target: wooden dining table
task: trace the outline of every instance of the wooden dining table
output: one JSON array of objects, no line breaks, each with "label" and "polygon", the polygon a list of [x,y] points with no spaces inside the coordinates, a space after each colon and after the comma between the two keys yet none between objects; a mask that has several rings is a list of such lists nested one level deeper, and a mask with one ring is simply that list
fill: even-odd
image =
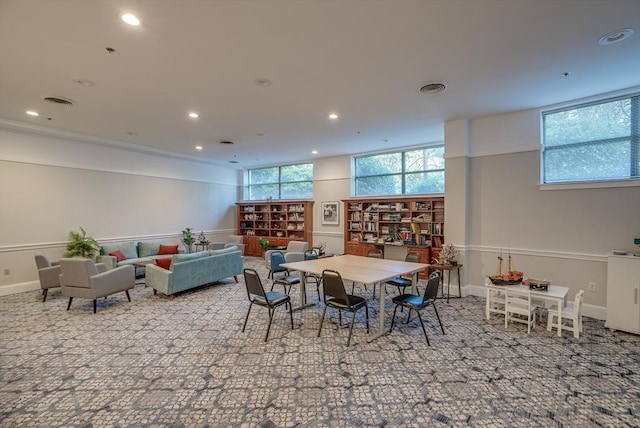
[{"label": "wooden dining table", "polygon": [[384,282],[399,276],[412,274],[412,293],[416,294],[417,274],[429,266],[426,264],[409,262],[350,255],[337,256],[280,264],[291,271],[299,272],[301,279],[301,286],[298,310],[313,305],[306,302],[306,287],[304,279],[305,273],[321,276],[324,270],[328,269],[338,271],[343,279],[365,284],[379,284],[379,307],[378,330],[368,337],[369,342],[385,334],[385,300],[386,296]]}]

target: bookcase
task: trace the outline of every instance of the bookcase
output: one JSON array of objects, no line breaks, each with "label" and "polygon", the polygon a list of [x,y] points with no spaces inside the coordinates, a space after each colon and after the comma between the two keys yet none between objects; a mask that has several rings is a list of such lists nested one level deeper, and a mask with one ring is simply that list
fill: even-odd
[{"label": "bookcase", "polygon": [[276,201],[263,201],[237,202],[237,234],[243,235],[245,246],[245,255],[260,257],[263,252],[258,242],[260,238],[268,239],[272,246],[286,246],[290,240],[307,241],[312,247],[313,217],[313,200],[278,200]]},{"label": "bookcase", "polygon": [[344,225],[345,253],[366,256],[369,250],[391,244],[405,246],[408,250],[421,254],[421,263],[431,263],[433,258],[438,258],[444,241],[444,196],[439,197],[393,198],[356,198],[343,200],[344,206],[345,220]]}]

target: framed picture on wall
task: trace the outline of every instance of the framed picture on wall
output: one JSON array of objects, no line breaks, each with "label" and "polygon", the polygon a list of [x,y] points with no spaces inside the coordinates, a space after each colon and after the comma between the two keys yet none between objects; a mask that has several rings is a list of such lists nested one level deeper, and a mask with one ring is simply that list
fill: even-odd
[{"label": "framed picture on wall", "polygon": [[322,215],[322,225],[339,225],[339,202],[335,201],[324,201],[321,203]]}]

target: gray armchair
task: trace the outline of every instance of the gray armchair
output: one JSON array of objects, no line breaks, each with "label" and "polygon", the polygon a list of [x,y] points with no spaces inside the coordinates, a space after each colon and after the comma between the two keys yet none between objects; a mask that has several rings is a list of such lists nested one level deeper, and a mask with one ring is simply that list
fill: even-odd
[{"label": "gray armchair", "polygon": [[238,247],[244,256],[245,250],[245,245],[243,242],[243,235],[230,235],[226,242],[213,242],[209,244],[209,249],[212,250],[227,248],[233,246]]},{"label": "gray armchair", "polygon": [[60,262],[61,271],[60,280],[63,295],[69,297],[69,302],[67,308],[68,311],[74,297],[93,299],[93,312],[96,313],[97,303],[98,298],[107,296],[124,290],[129,301],[131,301],[128,290],[134,288],[135,284],[135,268],[131,265],[124,265],[108,271],[105,265],[101,263],[95,264],[92,260],[81,258],[62,258]]},{"label": "gray armchair", "polygon": [[[283,252],[285,257],[285,262],[292,262],[303,261],[305,258],[304,254],[308,249],[308,243],[303,241],[289,241],[287,247]],[[280,250],[266,250],[265,253],[265,264],[271,275],[271,253],[274,251],[282,251]]]},{"label": "gray armchair", "polygon": [[46,256],[37,254],[35,256],[35,261],[37,266],[40,284],[43,296],[43,301],[45,303],[49,288],[60,287],[60,277],[61,270],[58,262],[51,263]]}]

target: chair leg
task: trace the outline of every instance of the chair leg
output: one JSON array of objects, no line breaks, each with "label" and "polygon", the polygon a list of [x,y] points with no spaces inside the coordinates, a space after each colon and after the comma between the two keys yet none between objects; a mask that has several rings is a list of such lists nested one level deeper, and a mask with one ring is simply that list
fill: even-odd
[{"label": "chair leg", "polygon": [[370,332],[369,327],[369,316],[368,307],[365,303],[365,309],[366,321],[367,333],[369,333]]},{"label": "chair leg", "polygon": [[355,321],[356,316],[356,312],[354,310],[352,317],[349,333],[347,343],[347,347],[349,347],[353,329]]},{"label": "chair leg", "polygon": [[267,342],[273,317],[275,310],[276,309],[273,309],[269,308],[269,321],[267,331],[265,337],[264,342]]},{"label": "chair leg", "polygon": [[389,333],[391,333],[391,332],[393,328],[394,323],[397,310],[398,306],[397,304],[394,309],[394,310],[390,327]]},{"label": "chair leg", "polygon": [[[413,309],[409,308],[407,319],[405,323],[405,324],[409,324],[410,321],[411,311]],[[401,307],[401,312],[403,312],[403,307]]]},{"label": "chair leg", "polygon": [[420,311],[417,310],[418,317],[420,321],[422,328],[424,334],[427,342],[428,346],[430,346],[430,344],[425,327],[421,316]]},{"label": "chair leg", "polygon": [[125,290],[125,292],[129,302],[131,302],[131,300],[128,290]]},{"label": "chair leg", "polygon": [[48,293],[48,289],[44,289],[43,292],[43,300],[41,301],[45,302],[46,300],[47,295]]},{"label": "chair leg", "polygon": [[321,317],[321,319],[318,331],[317,337],[320,337],[321,332],[323,324],[324,319],[326,314],[327,308],[326,304],[325,306]]},{"label": "chair leg", "polygon": [[438,320],[441,328],[441,330],[444,336],[445,332],[443,326],[436,307],[434,302],[432,305],[436,314]]},{"label": "chair leg", "polygon": [[69,300],[67,308],[67,310],[69,310],[73,299],[73,297],[70,297]]},{"label": "chair leg", "polygon": [[290,301],[288,304],[290,316],[291,326],[292,331],[294,328],[292,312],[292,305]]},{"label": "chair leg", "polygon": [[253,305],[253,303],[251,302],[248,310],[246,315],[242,330],[242,332],[244,332],[246,327],[250,312]]},{"label": "chair leg", "polygon": [[95,315],[97,308],[97,299],[94,299],[93,302],[93,312]]}]

